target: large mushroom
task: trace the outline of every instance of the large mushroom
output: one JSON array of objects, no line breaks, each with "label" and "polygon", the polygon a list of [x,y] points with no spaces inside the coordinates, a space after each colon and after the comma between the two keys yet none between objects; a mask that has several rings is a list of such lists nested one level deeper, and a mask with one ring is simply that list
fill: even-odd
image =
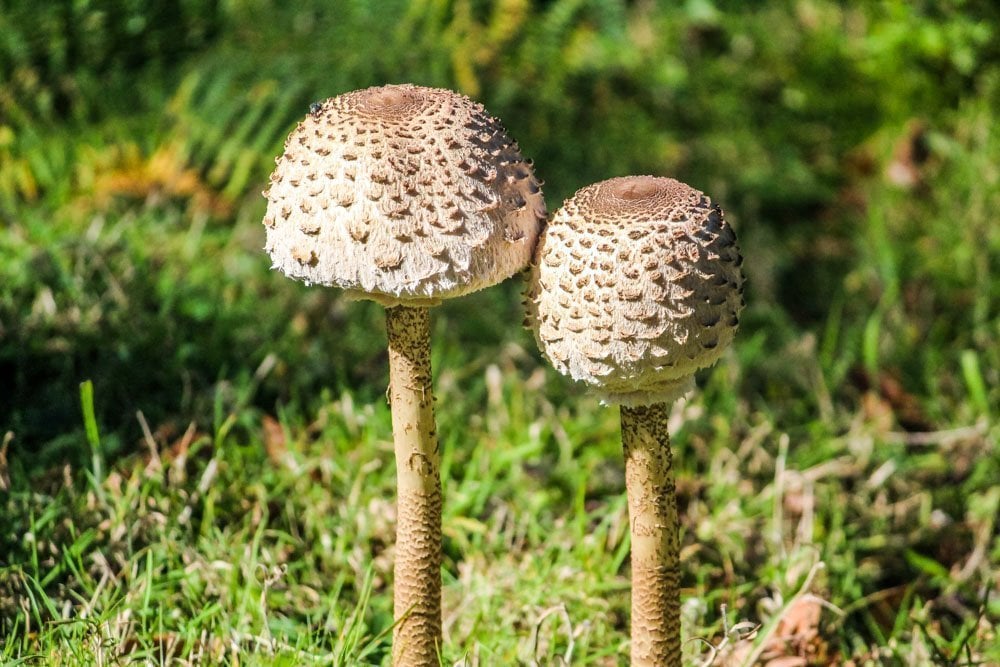
[{"label": "large mushroom", "polygon": [[630,522],[632,578],[631,661],[633,665],[681,665],[678,514],[668,430],[668,405],[693,387],[696,370],[714,363],[733,339],[743,305],[741,259],[732,228],[724,221],[722,210],[701,192],[673,179],[648,176],[613,178],[581,189],[558,210],[539,240],[527,290],[527,320],[543,353],[558,371],[582,382],[606,403],[619,404]]},{"label": "large mushroom", "polygon": [[544,200],[532,170],[498,120],[490,116],[481,105],[452,91],[407,85],[393,85],[350,92],[313,105],[308,116],[289,134],[266,193],[266,248],[277,270],[306,283],[341,287],[350,297],[375,300],[386,307],[390,384],[389,389],[398,484],[394,596],[393,664],[398,665],[438,665],[441,646],[441,505],[440,458],[433,415],[428,306],[501,282],[527,266],[545,216]]}]

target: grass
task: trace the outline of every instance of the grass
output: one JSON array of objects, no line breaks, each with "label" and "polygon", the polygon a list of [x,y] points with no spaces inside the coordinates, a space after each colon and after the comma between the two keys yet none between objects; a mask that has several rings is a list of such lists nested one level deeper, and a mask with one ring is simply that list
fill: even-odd
[{"label": "grass", "polygon": [[[16,4],[1,20],[0,176],[0,663],[16,665],[171,664],[385,664],[389,655],[394,482],[382,315],[373,304],[344,302],[334,290],[301,287],[269,271],[263,245],[261,189],[286,132],[315,99],[364,85],[399,80],[456,87],[486,102],[534,158],[551,206],[587,182],[625,173],[663,173],[704,189],[726,207],[747,258],[748,302],[736,345],[672,416],[682,527],[684,637],[688,665],[1000,665],[1000,424],[1000,225],[1000,69],[995,66],[1000,19],[991,3],[883,3],[848,8],[825,0],[742,10],[723,3],[505,2],[401,3],[380,11],[405,16],[398,30],[385,30],[369,2],[327,13],[324,3],[190,3],[153,21],[97,3]],[[621,665],[628,648],[628,531],[617,415],[549,371],[522,330],[517,280],[435,309],[433,359],[445,489],[444,665]]]},{"label": "grass", "polygon": [[[85,478],[65,468],[7,491],[3,516],[25,522],[5,528],[10,563],[2,571],[5,664],[108,664],[129,657],[162,664],[381,664],[389,654],[394,486],[390,419],[384,402],[358,403],[348,394],[325,398],[317,415],[221,411],[215,430],[146,435],[140,453],[111,463],[97,450]],[[878,415],[852,415],[843,433],[818,420],[785,431],[743,402],[723,399],[741,385],[740,363],[733,355],[707,377],[705,392],[673,410],[683,525],[685,644],[691,664],[709,664],[710,645],[721,646],[715,664],[744,664],[754,656],[799,655],[835,663],[851,657],[873,664],[988,664],[996,661],[996,518],[1000,505],[996,456],[983,457],[998,435],[983,422],[951,432],[911,434],[885,428]],[[628,534],[615,411],[578,396],[557,404],[544,397],[548,377],[521,346],[511,344],[494,360],[462,364],[438,354],[439,417],[445,457],[445,664],[552,664],[571,655],[573,664],[618,664],[627,648]],[[788,634],[787,618],[801,601],[819,615],[798,633]]]}]

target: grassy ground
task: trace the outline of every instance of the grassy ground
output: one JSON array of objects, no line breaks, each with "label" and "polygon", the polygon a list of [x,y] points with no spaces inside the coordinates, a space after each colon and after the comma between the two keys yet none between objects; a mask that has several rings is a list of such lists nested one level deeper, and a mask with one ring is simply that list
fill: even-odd
[{"label": "grassy ground", "polygon": [[[675,175],[708,192],[727,209],[747,256],[748,306],[736,345],[672,414],[683,538],[684,636],[689,665],[1000,665],[1000,423],[1000,166],[1000,18],[991,3],[882,3],[852,10],[830,2],[767,3],[755,13],[711,3],[519,2],[388,3],[402,22],[388,32],[369,3],[346,3],[334,13],[317,4],[187,3],[164,14],[108,3],[12,4],[1,20],[0,162],[0,664],[383,664],[389,657],[394,478],[381,310],[271,274],[264,256],[260,190],[287,130],[315,99],[372,83],[403,80],[456,87],[485,101],[533,156],[552,208],[577,188],[602,177],[645,172]],[[434,311],[435,391],[445,464],[444,665],[621,664],[628,647],[628,532],[617,416],[550,372],[520,327],[519,285],[513,281]]]},{"label": "grassy ground", "polygon": [[[95,453],[85,472],[65,466],[7,493],[5,515],[19,534],[4,534],[13,561],[3,569],[4,662],[22,664],[109,664],[126,656],[176,664],[378,664],[388,657],[394,487],[389,416],[384,402],[357,403],[348,394],[326,397],[317,415],[281,411],[277,418],[248,408],[227,409],[222,395],[215,428],[147,434],[140,453],[112,463],[102,457],[97,429],[88,434]],[[996,457],[988,454],[997,434],[984,422],[932,433],[907,433],[890,428],[890,409],[872,392],[863,411],[803,423],[779,429],[772,414],[737,398],[742,381],[738,358],[730,357],[706,379],[705,391],[673,412],[683,524],[685,638],[692,664],[841,664],[851,656],[860,664],[996,664],[996,519],[1000,503]],[[438,354],[439,417],[446,462],[445,664],[531,663],[618,664],[627,648],[627,523],[615,412],[581,396],[555,402],[546,398],[546,374],[523,348],[512,343],[490,361],[470,362],[457,354]],[[806,656],[808,663],[778,663],[780,656]]]}]

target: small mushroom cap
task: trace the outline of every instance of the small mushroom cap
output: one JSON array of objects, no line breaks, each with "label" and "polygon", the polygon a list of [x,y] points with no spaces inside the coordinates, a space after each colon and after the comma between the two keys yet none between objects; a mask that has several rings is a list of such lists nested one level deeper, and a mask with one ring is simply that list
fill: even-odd
[{"label": "small mushroom cap", "polygon": [[269,199],[265,217],[266,247],[275,267],[288,276],[306,282],[342,287],[352,297],[372,299],[386,305],[427,305],[496,284],[526,267],[546,216],[543,194],[530,166],[498,120],[489,115],[481,105],[452,91],[408,85],[369,88],[344,94],[312,106],[309,115],[290,133],[264,195]]},{"label": "small mushroom cap", "polygon": [[732,228],[725,222],[721,209],[702,193],[674,179],[643,176],[608,179],[581,189],[559,209],[540,237],[526,293],[527,320],[543,353],[558,371],[588,385],[604,402],[634,406],[674,400],[692,387],[695,370],[713,364],[734,337],[743,305],[741,259]]}]

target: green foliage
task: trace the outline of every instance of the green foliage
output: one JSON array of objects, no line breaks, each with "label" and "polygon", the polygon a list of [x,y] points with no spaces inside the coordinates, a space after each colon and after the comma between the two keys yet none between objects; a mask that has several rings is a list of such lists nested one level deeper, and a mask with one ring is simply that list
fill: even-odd
[{"label": "green foliage", "polygon": [[41,4],[24,0],[0,1],[0,214],[13,210],[21,199],[33,200],[51,189],[53,201],[64,201],[75,155],[76,131],[83,125],[111,116],[125,116],[141,111],[152,112],[161,105],[172,75],[183,61],[213,41],[222,24],[219,3],[187,0],[180,2],[137,2],[129,0],[60,0]]},{"label": "green foliage", "polygon": [[7,84],[0,102],[0,112],[27,114],[24,125],[43,120],[85,119],[112,111],[129,112],[143,99],[143,90],[135,85],[135,77],[163,72],[213,41],[221,26],[222,18],[218,1],[138,2],[131,0],[59,0],[41,5],[24,0],[5,0],[0,6],[0,69]]}]

